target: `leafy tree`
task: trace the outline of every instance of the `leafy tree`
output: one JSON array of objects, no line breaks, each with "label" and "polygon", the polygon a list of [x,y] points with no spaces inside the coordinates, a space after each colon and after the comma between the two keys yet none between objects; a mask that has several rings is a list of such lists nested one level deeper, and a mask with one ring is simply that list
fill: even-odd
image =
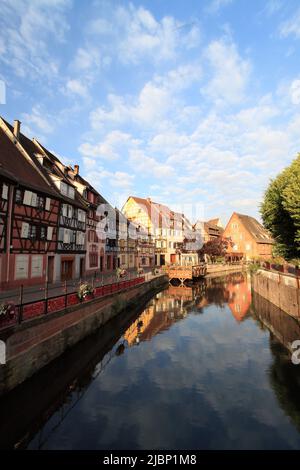
[{"label": "leafy tree", "polygon": [[214,258],[224,256],[226,252],[229,245],[229,243],[226,239],[217,238],[212,240],[207,241],[199,251],[199,255],[202,256],[205,254],[207,255],[213,260]]},{"label": "leafy tree", "polygon": [[265,193],[263,202],[260,210],[265,227],[270,231],[276,242],[275,253],[289,259],[299,256],[300,252],[300,153],[297,158],[293,161],[291,165],[281,172],[275,179],[271,181]]}]

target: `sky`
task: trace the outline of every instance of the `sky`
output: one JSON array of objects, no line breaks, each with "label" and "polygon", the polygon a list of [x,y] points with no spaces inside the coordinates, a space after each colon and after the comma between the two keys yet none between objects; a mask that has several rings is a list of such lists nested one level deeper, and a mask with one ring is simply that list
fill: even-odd
[{"label": "sky", "polygon": [[259,216],[259,205],[269,181],[295,158],[300,148],[300,0],[147,0],[143,1],[91,0],[0,0],[0,115],[10,121],[21,119],[23,133],[36,138],[68,164],[79,164],[81,173],[115,206],[121,208],[129,195],[148,197],[182,211],[194,220],[218,217],[225,223],[233,211]]}]

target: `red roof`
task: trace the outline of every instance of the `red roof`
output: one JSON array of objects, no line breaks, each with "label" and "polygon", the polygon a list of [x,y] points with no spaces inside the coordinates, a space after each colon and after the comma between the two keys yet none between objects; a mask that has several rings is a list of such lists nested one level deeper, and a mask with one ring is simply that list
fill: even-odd
[{"label": "red roof", "polygon": [[15,144],[11,141],[2,128],[0,128],[0,162],[2,170],[5,174],[13,173],[13,176],[16,182],[33,190],[42,192],[57,197],[56,193],[38,171],[35,167],[17,148]]}]

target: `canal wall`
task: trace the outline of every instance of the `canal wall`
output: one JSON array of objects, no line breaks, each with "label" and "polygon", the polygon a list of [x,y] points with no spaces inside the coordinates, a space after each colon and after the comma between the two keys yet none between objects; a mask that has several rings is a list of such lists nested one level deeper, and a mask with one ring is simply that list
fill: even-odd
[{"label": "canal wall", "polygon": [[153,277],[153,278],[143,283],[129,288],[120,292],[116,292],[99,299],[70,307],[63,311],[35,318],[0,332],[0,339],[6,344],[6,363],[0,366],[0,396],[6,393],[27,379],[84,338],[97,330],[109,321],[129,308],[133,308],[142,303],[145,298],[153,295],[168,283],[168,278],[163,275]]},{"label": "canal wall", "polygon": [[300,298],[299,279],[291,275],[272,272],[261,269],[252,275],[252,287],[254,291],[283,311],[299,321],[300,317]]},{"label": "canal wall", "polygon": [[213,264],[211,265],[207,265],[207,273],[205,277],[217,277],[221,275],[225,275],[234,272],[240,272],[244,270],[245,269],[243,265],[239,264],[233,265],[229,265]]},{"label": "canal wall", "polygon": [[283,311],[256,292],[252,292],[252,305],[254,308],[252,311],[253,316],[258,319],[287,350],[291,353],[293,353],[292,343],[296,340],[300,340],[300,322],[298,321],[290,315],[288,315]]}]

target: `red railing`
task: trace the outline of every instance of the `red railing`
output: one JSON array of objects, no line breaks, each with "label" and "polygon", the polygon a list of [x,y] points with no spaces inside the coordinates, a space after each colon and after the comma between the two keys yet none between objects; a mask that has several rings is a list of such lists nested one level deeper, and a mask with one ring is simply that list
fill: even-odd
[{"label": "red railing", "polygon": [[87,296],[84,300],[80,300],[76,292],[66,293],[62,295],[50,297],[44,299],[31,302],[14,305],[11,308],[11,312],[1,318],[0,316],[0,329],[2,329],[12,325],[18,323],[47,314],[62,311],[71,306],[86,303],[98,298],[100,298],[113,293],[118,292],[145,282],[145,276],[141,276],[130,280],[122,281],[100,286],[94,288],[93,294]]}]

